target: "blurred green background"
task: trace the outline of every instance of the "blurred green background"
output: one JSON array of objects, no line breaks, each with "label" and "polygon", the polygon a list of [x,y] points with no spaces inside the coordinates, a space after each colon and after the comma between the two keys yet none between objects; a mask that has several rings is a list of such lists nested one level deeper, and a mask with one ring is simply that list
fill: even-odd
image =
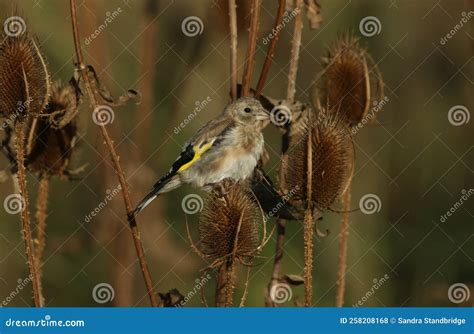
[{"label": "blurred green background", "polygon": [[[437,306],[472,305],[472,298],[459,304],[450,301],[447,290],[455,283],[461,283],[474,293],[474,245],[473,230],[474,198],[467,199],[444,223],[440,218],[462,197],[462,191],[474,188],[473,120],[457,126],[448,121],[448,111],[454,106],[465,105],[469,118],[473,110],[474,50],[474,18],[467,22],[443,46],[440,42],[466,14],[474,10],[474,1],[383,0],[343,1],[320,0],[324,21],[320,29],[310,31],[306,18],[297,82],[297,99],[309,102],[312,81],[320,70],[326,48],[341,32],[352,31],[367,49],[382,72],[389,101],[377,115],[377,121],[356,134],[356,165],[351,206],[357,210],[361,196],[375,193],[380,199],[380,211],[370,215],[355,210],[350,216],[350,225],[346,306],[356,304],[372,288],[374,281],[388,275],[389,279],[365,302],[363,306]],[[159,1],[79,0],[79,20],[86,61],[96,68],[104,83],[117,95],[130,88],[140,89],[143,95],[142,104],[115,108],[115,121],[109,127],[130,184],[133,202],[137,203],[159,177],[168,170],[187,138],[222,109],[228,101],[229,77],[229,45],[226,1]],[[121,196],[116,196],[90,222],[86,218],[118,184],[99,132],[91,117],[91,108],[85,99],[80,112],[80,148],[75,157],[75,166],[88,165],[80,181],[52,180],[48,212],[44,275],[44,293],[47,306],[149,305],[129,232]],[[184,296],[195,287],[195,280],[206,275],[201,270],[209,265],[193,253],[186,236],[185,221],[189,223],[194,240],[198,240],[197,229],[198,215],[184,215],[180,201],[189,193],[205,194],[188,186],[158,198],[138,219],[147,258],[157,291],[162,293],[176,287]],[[73,75],[74,57],[68,2],[63,0],[24,0],[16,4],[30,30],[35,33],[47,58],[53,78],[65,82]],[[319,230],[330,230],[329,235],[315,241],[314,305],[334,306],[339,231],[342,214],[326,212],[318,225]],[[11,215],[0,209],[0,301],[7,297],[28,274],[18,215]],[[264,94],[276,97],[285,97],[292,26],[291,22],[283,28]],[[273,263],[274,236],[251,270],[247,306],[262,306]],[[301,275],[303,271],[303,238],[301,222],[288,222],[283,273]],[[254,81],[255,85],[266,51],[263,38],[271,32],[278,1],[263,0]],[[246,47],[249,3],[239,0],[239,77],[242,71]],[[265,132],[267,149],[272,159],[266,167],[274,180],[280,149],[280,132],[270,126]],[[116,294],[111,303],[97,304],[92,297],[93,288],[100,283],[109,283]],[[180,24],[188,16],[198,16],[203,23],[203,32],[193,37],[184,35]],[[371,37],[361,35],[358,24],[366,16],[376,16],[381,24],[379,33]],[[31,306],[31,288],[28,284],[7,306]],[[197,101],[211,100],[177,135],[174,129],[193,112]],[[120,13],[86,46],[85,40],[120,7]],[[37,179],[29,176],[30,209],[33,217]],[[0,0],[0,9],[4,19],[14,13],[12,1]],[[14,192],[10,177],[0,185],[0,200]],[[202,287],[206,298],[212,306],[215,286],[213,279]],[[245,270],[240,269],[237,283],[236,302],[242,294],[245,281]],[[293,287],[291,300],[283,305],[290,306],[303,297],[303,287]],[[187,305],[201,306],[200,297],[196,294]]]}]

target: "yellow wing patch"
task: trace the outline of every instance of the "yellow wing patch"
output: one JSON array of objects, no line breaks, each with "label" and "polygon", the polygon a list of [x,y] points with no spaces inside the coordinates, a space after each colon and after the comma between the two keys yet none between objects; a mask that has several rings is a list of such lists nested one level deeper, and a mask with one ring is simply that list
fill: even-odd
[{"label": "yellow wing patch", "polygon": [[212,147],[214,141],[213,141],[201,146],[193,147],[194,155],[192,160],[185,164],[180,167],[177,172],[179,173],[180,172],[188,168],[192,165],[197,161],[199,160],[202,155],[203,154]]}]

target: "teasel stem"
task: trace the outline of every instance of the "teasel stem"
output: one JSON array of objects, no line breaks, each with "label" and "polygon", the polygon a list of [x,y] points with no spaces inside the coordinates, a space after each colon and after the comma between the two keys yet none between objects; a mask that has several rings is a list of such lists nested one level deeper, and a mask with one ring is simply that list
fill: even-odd
[{"label": "teasel stem", "polygon": [[39,280],[39,286],[41,295],[43,296],[42,290],[43,264],[43,259],[44,251],[46,243],[46,226],[47,208],[49,193],[49,178],[46,176],[40,176],[36,204],[36,211],[35,216],[37,224],[36,239],[35,255],[36,265],[38,270]]},{"label": "teasel stem", "polygon": [[261,4],[262,0],[252,0],[251,12],[250,27],[248,41],[248,45],[247,49],[245,62],[244,71],[242,82],[242,96],[249,96],[250,92],[250,84],[252,76],[255,60],[257,37],[258,29],[260,18],[259,19]]},{"label": "teasel stem", "polygon": [[305,307],[309,307],[312,306],[312,295],[313,291],[312,284],[313,259],[314,223],[312,205],[313,198],[312,197],[313,192],[312,190],[313,180],[312,151],[312,130],[310,125],[308,133],[307,142],[307,194],[306,196],[308,201],[304,216],[304,258],[305,262],[304,271],[305,299]]},{"label": "teasel stem", "polygon": [[232,260],[230,259],[222,264],[219,269],[217,275],[216,282],[217,280],[216,289],[216,307],[228,307],[232,306],[233,302],[233,294],[235,289],[234,278],[234,273],[235,267]]},{"label": "teasel stem", "polygon": [[337,288],[336,295],[336,306],[341,308],[344,304],[344,297],[346,277],[347,261],[348,238],[349,232],[349,217],[350,213],[351,191],[351,181],[349,181],[349,184],[343,196],[343,217],[341,223],[341,230],[339,236],[339,243],[338,266],[336,286]]},{"label": "teasel stem", "polygon": [[297,12],[295,16],[295,21],[292,41],[290,66],[288,76],[287,99],[290,103],[294,101],[296,90],[296,80],[298,68],[300,50],[302,33],[303,25],[303,18],[302,14],[303,4],[303,0],[296,0],[296,8]]},{"label": "teasel stem", "polygon": [[273,300],[271,295],[272,287],[277,284],[282,275],[282,261],[284,253],[285,236],[286,228],[286,220],[278,218],[276,223],[277,225],[277,232],[276,239],[275,254],[273,266],[272,277],[270,282],[268,286],[266,298],[265,303],[266,306],[271,306],[276,307],[277,305]]},{"label": "teasel stem", "polygon": [[[303,24],[303,19],[301,13],[303,6],[303,0],[297,0],[296,5],[297,12],[295,18],[295,23],[292,40],[292,44],[290,58],[290,69],[288,75],[287,95],[286,99],[290,104],[295,100],[296,86],[296,78],[297,74]],[[267,306],[276,306],[276,304],[271,298],[270,291],[271,293],[272,288],[282,276],[282,270],[281,270],[284,251],[286,227],[286,220],[279,218],[277,221],[277,236],[274,261],[273,266],[272,278],[268,286],[267,292],[266,303]],[[279,181],[281,190],[286,188],[283,171],[287,168],[288,162],[288,157],[286,152],[282,152],[280,175]],[[282,147],[288,147],[288,134],[284,134],[282,140]],[[282,9],[279,7],[279,14]],[[282,6],[281,1],[280,6]]]},{"label": "teasel stem", "polygon": [[[101,134],[110,153],[113,167],[118,178],[120,185],[128,221],[137,255],[147,292],[152,306],[157,307],[158,303],[154,290],[150,272],[148,268],[142,243],[141,242],[139,229],[134,215],[128,187],[125,176],[120,164],[118,155],[115,149],[112,141],[104,124],[99,124]],[[70,5],[72,26],[75,50],[78,66],[93,108],[97,108],[98,104],[92,88],[84,61],[80,42],[77,17],[77,11],[76,0],[70,0]]]},{"label": "teasel stem", "polygon": [[248,290],[250,277],[250,267],[248,267],[247,270],[246,279],[244,287],[244,290],[239,307],[244,307],[247,299],[248,294]]},{"label": "teasel stem", "polygon": [[38,270],[33,252],[34,251],[33,246],[29,209],[28,210],[29,204],[26,183],[26,174],[24,154],[25,154],[25,131],[23,121],[18,121],[15,126],[16,144],[15,146],[16,150],[17,163],[18,173],[17,171],[19,193],[21,197],[22,205],[21,217],[23,238],[24,238],[27,258],[32,285],[34,303],[36,307],[43,307],[43,299],[41,293]]},{"label": "teasel stem", "polygon": [[280,36],[281,29],[279,27],[283,20],[283,15],[285,11],[286,4],[286,0],[279,0],[279,5],[274,25],[274,29],[276,33],[271,40],[269,47],[267,49],[266,57],[264,63],[256,88],[255,96],[259,97],[264,87],[273,58],[277,42]]},{"label": "teasel stem", "polygon": [[237,46],[238,42],[237,27],[236,0],[228,0],[229,12],[230,41],[230,60],[231,82],[231,97],[234,101],[237,97]]},{"label": "teasel stem", "polygon": [[[238,239],[242,224],[243,220],[243,214],[240,214],[239,220],[235,234],[234,242],[233,246],[233,250],[229,257],[221,267],[219,271],[218,278],[220,278],[221,282],[218,281],[217,292],[225,294],[223,299],[221,295],[219,299],[218,299],[216,294],[216,301],[219,301],[221,304],[221,300],[224,299],[224,305],[219,305],[229,307],[233,305],[233,296],[235,288],[234,276],[235,268],[235,261],[238,243]],[[226,198],[226,202],[228,203],[228,199]],[[221,281],[225,279],[225,283]]]},{"label": "teasel stem", "polygon": [[218,270],[216,278],[216,282],[215,303],[216,307],[222,307],[226,305],[226,296],[225,292],[226,288],[227,276],[226,264],[224,262]]}]

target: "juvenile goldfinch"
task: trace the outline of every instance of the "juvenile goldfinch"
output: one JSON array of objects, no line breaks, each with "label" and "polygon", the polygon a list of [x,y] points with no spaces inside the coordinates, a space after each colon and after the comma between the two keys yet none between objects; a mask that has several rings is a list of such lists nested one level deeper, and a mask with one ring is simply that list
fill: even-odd
[{"label": "juvenile goldfinch", "polygon": [[262,130],[270,123],[270,115],[257,99],[247,97],[242,97],[229,104],[221,114],[206,124],[185,144],[184,149],[167,174],[154,185],[152,190],[140,203],[133,212],[137,214],[147,206],[159,195],[175,189],[184,184],[188,184],[198,187],[203,187],[216,185],[223,180],[228,178],[237,181],[244,180],[251,176],[257,164],[264,149],[264,141]]}]

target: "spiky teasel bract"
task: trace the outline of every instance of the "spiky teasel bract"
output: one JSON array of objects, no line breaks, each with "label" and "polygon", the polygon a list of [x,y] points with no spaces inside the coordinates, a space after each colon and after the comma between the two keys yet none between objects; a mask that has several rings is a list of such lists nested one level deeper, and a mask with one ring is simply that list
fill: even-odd
[{"label": "spiky teasel bract", "polygon": [[[26,26],[15,34],[7,33],[9,28],[5,26],[0,35],[1,42],[0,47],[0,115],[8,118],[9,123],[13,123],[17,120],[21,120],[27,113],[41,113],[46,106],[50,93],[50,77],[46,61],[35,38],[28,30]],[[22,18],[20,24],[26,24]],[[20,20],[19,16],[12,17]]]},{"label": "spiky teasel bract", "polygon": [[210,194],[206,201],[200,217],[199,228],[200,241],[199,242],[199,249],[202,254],[214,261],[216,266],[230,258],[244,264],[248,264],[258,252],[260,244],[259,235],[259,222],[262,218],[254,199],[247,188],[240,184],[229,181],[223,183],[223,188],[226,194],[222,195],[215,191]]},{"label": "spiky teasel bract", "polygon": [[31,118],[29,121],[28,146],[28,150],[26,162],[29,170],[44,176],[62,176],[67,173],[76,144],[77,136],[77,123],[74,117],[76,115],[79,104],[79,98],[75,87],[70,83],[66,85],[56,82],[52,87],[52,92],[50,100],[41,117]]},{"label": "spiky teasel bract", "polygon": [[292,193],[291,202],[300,202],[306,208],[309,202],[312,207],[320,211],[329,208],[338,199],[345,189],[350,176],[353,156],[353,145],[348,126],[342,117],[332,111],[322,110],[314,121],[311,118],[306,131],[298,136],[290,137],[288,152],[288,163],[283,171],[287,189]]},{"label": "spiky teasel bract", "polygon": [[350,126],[355,126],[366,116],[374,102],[383,98],[383,82],[379,70],[372,60],[369,54],[359,44],[359,39],[349,34],[344,34],[337,39],[328,49],[328,56],[324,59],[325,65],[323,70],[316,80],[313,96],[314,104],[320,102],[335,111],[339,110],[344,116]]}]

